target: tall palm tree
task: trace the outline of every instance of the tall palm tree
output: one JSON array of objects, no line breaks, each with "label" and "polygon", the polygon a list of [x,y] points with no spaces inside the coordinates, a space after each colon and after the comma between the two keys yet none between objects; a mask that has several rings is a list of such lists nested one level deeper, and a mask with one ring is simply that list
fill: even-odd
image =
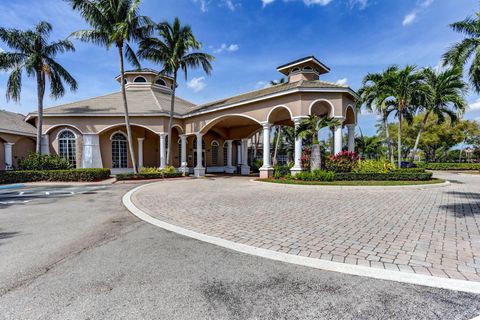
[{"label": "tall palm tree", "polygon": [[0,28],[0,39],[13,51],[0,53],[0,70],[9,71],[10,75],[8,80],[6,96],[7,100],[12,99],[17,102],[20,100],[22,85],[22,75],[25,71],[28,77],[36,78],[37,86],[37,108],[38,116],[36,142],[36,152],[41,154],[41,144],[43,120],[43,103],[46,87],[49,81],[50,89],[50,95],[54,98],[62,97],[65,93],[64,82],[69,86],[72,91],[77,90],[77,82],[66,69],[55,60],[57,54],[75,50],[73,44],[67,40],[62,40],[49,43],[48,39],[53,27],[47,22],[43,21],[36,25],[34,29],[23,31],[15,29]]},{"label": "tall palm tree", "polygon": [[385,85],[386,87],[386,102],[388,106],[396,105],[395,114],[398,119],[397,155],[398,167],[401,167],[402,157],[402,137],[401,133],[403,120],[413,121],[413,115],[421,104],[425,99],[428,88],[424,81],[425,77],[424,73],[417,70],[416,66],[408,65],[404,68],[395,70],[387,77]]},{"label": "tall palm tree", "polygon": [[467,85],[462,78],[463,76],[461,68],[452,68],[442,71],[437,72],[430,68],[424,69],[425,80],[428,87],[425,101],[422,108],[425,113],[418,132],[414,147],[412,151],[412,162],[417,152],[420,139],[430,115],[436,115],[439,123],[445,122],[445,117],[449,117],[452,123],[456,122],[458,115],[464,112],[468,106],[464,96],[467,89]]},{"label": "tall palm tree", "polygon": [[316,115],[310,115],[309,118],[304,119],[296,129],[295,134],[296,137],[300,137],[306,139],[312,139],[311,164],[311,170],[321,169],[321,152],[318,137],[318,131],[326,127],[333,127],[341,125],[341,120],[331,117],[320,117]]},{"label": "tall palm tree", "polygon": [[71,5],[73,9],[79,11],[81,15],[92,28],[91,30],[82,30],[72,33],[71,36],[85,42],[89,42],[108,48],[116,46],[119,56],[122,98],[123,99],[125,123],[131,160],[134,169],[134,173],[138,173],[136,163],[135,154],[133,146],[126,91],[124,74],[125,70],[124,63],[124,57],[137,68],[140,69],[140,64],[135,54],[130,45],[130,42],[137,41],[150,35],[152,28],[152,24],[149,18],[138,14],[139,10],[140,0],[65,0]]},{"label": "tall palm tree", "polygon": [[451,24],[450,27],[456,32],[463,34],[465,37],[462,41],[452,46],[443,56],[444,64],[449,64],[455,66],[465,66],[471,60],[471,64],[469,70],[469,74],[470,82],[477,93],[480,93],[480,11],[473,17],[468,17],[464,20]]},{"label": "tall palm tree", "polygon": [[[163,65],[163,72],[173,75],[174,83],[172,89],[170,112],[168,131],[168,145],[171,146],[173,120],[175,105],[175,101],[178,72],[182,70],[187,80],[188,69],[201,67],[208,76],[212,69],[211,62],[215,59],[212,55],[200,52],[193,52],[202,48],[201,43],[196,39],[190,26],[186,25],[181,25],[179,18],[175,18],[173,24],[166,22],[160,23],[155,26],[155,30],[158,32],[159,38],[150,37],[141,40],[138,55],[143,58]],[[172,159],[171,148],[168,148],[167,163],[171,165]]]},{"label": "tall palm tree", "polygon": [[385,141],[387,145],[388,156],[392,164],[394,163],[394,158],[388,122],[388,116],[391,109],[395,107],[388,99],[390,92],[388,86],[387,88],[388,79],[393,76],[398,69],[398,66],[392,66],[380,73],[370,73],[365,76],[362,83],[362,87],[359,91],[359,95],[361,96],[361,103],[366,105],[367,109],[372,110],[376,110],[382,117],[382,122],[385,135]]}]

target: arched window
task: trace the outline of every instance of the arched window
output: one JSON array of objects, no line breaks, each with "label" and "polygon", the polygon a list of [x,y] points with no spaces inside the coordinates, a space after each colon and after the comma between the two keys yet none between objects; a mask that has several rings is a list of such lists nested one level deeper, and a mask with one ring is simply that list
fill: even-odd
[{"label": "arched window", "polygon": [[224,142],[223,147],[223,162],[224,166],[227,166],[228,164],[228,143],[226,142]]},{"label": "arched window", "polygon": [[216,141],[212,141],[211,146],[211,156],[212,166],[217,166],[218,164],[218,159],[219,147],[219,143]]},{"label": "arched window", "polygon": [[139,76],[134,79],[134,83],[145,83],[147,82],[145,78],[141,76]]},{"label": "arched window", "polygon": [[122,133],[119,132],[112,135],[111,139],[112,147],[112,168],[127,168],[128,164],[127,157],[128,159],[127,146],[127,140],[126,136]]},{"label": "arched window", "polygon": [[303,68],[303,71],[313,71],[313,68],[309,66],[307,66]]},{"label": "arched window", "polygon": [[292,73],[298,72],[302,70],[298,67],[296,67],[292,69],[291,72]]},{"label": "arched window", "polygon": [[61,132],[60,133],[58,137],[59,143],[59,155],[64,158],[71,164],[75,167],[76,167],[76,137],[74,133],[69,130],[65,130]]},{"label": "arched window", "polygon": [[159,79],[155,81],[155,84],[162,86],[166,86],[165,87],[167,86],[166,82],[162,79]]}]

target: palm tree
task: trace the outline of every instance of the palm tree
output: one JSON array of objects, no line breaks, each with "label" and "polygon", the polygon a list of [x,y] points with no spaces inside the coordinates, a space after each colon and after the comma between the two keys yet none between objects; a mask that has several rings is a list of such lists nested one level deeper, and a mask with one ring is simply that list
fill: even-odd
[{"label": "palm tree", "polygon": [[130,155],[134,173],[138,173],[136,165],[135,153],[133,148],[132,135],[130,124],[124,74],[125,69],[124,64],[124,58],[140,70],[140,64],[135,54],[130,45],[130,41],[137,41],[148,36],[151,32],[152,28],[152,24],[149,18],[138,14],[140,2],[142,0],[65,0],[72,5],[73,9],[79,11],[81,15],[92,28],[91,30],[82,30],[72,33],[71,36],[85,42],[89,42],[108,48],[116,46],[118,51],[120,67],[121,86],[124,109],[125,124],[126,128]]},{"label": "palm tree", "polygon": [[450,118],[452,124],[457,121],[457,114],[462,113],[466,110],[467,106],[464,96],[467,89],[467,85],[462,78],[462,70],[459,68],[451,68],[444,71],[436,72],[430,68],[424,70],[425,79],[428,89],[425,102],[423,104],[423,108],[425,113],[419,129],[411,157],[413,161],[417,152],[420,139],[428,119],[432,114],[436,115],[439,124],[444,122],[446,117]]},{"label": "palm tree", "polygon": [[443,60],[445,65],[447,64],[464,67],[471,60],[471,64],[469,70],[470,83],[473,85],[475,92],[480,93],[480,11],[473,17],[469,17],[462,21],[451,24],[450,27],[456,32],[463,34],[465,37],[462,41],[452,46],[443,56]]},{"label": "palm tree", "polygon": [[391,109],[395,107],[387,100],[389,96],[389,89],[387,86],[387,80],[399,69],[395,66],[391,66],[381,73],[369,73],[364,77],[362,87],[359,91],[359,95],[361,96],[361,103],[366,105],[367,109],[372,110],[376,110],[382,117],[382,122],[385,133],[385,141],[387,145],[388,152],[388,156],[392,164],[394,163],[394,158],[388,122],[388,116]]},{"label": "palm tree", "polygon": [[280,80],[271,80],[270,83],[271,86],[275,86],[277,85],[284,84],[286,83],[286,79],[282,77]]},{"label": "palm tree", "polygon": [[10,71],[10,75],[8,80],[6,96],[7,101],[11,99],[18,102],[20,100],[22,85],[22,75],[25,71],[27,76],[36,79],[37,85],[37,102],[38,116],[36,142],[36,152],[41,154],[41,146],[43,119],[43,101],[46,88],[48,81],[50,86],[50,95],[54,98],[61,98],[65,93],[64,82],[69,86],[71,91],[77,90],[77,82],[64,67],[59,64],[55,59],[57,54],[75,50],[73,44],[67,40],[62,40],[50,43],[47,41],[52,30],[52,26],[47,22],[43,21],[36,25],[34,29],[23,31],[15,29],[0,28],[0,39],[13,51],[0,53],[0,70]]},{"label": "palm tree", "polygon": [[[196,68],[201,67],[208,76],[212,69],[211,63],[215,58],[211,55],[200,52],[194,52],[194,50],[199,50],[202,46],[200,42],[196,39],[190,26],[186,25],[182,26],[179,18],[175,18],[173,24],[166,22],[160,23],[155,26],[156,31],[158,32],[159,38],[146,38],[141,41],[138,55],[143,58],[163,65],[163,73],[173,74],[174,83],[172,87],[170,114],[168,129],[168,145],[171,146],[173,118],[174,114],[177,79],[179,70],[183,71],[187,80],[187,73],[189,68]],[[167,162],[169,165],[172,161],[172,155],[169,147],[167,157]]]},{"label": "palm tree", "polygon": [[309,118],[303,120],[298,127],[295,132],[295,137],[300,137],[306,139],[312,139],[311,164],[311,170],[321,169],[321,152],[318,137],[318,131],[326,127],[333,127],[341,125],[341,120],[331,117],[320,117],[316,115],[310,115]]},{"label": "palm tree", "polygon": [[410,122],[413,121],[413,115],[424,100],[428,87],[424,82],[425,76],[423,72],[419,72],[415,66],[411,65],[407,65],[405,68],[393,70],[386,79],[385,88],[386,105],[392,106],[396,106],[395,115],[398,119],[397,155],[398,167],[401,167],[402,157],[402,139],[401,135],[402,125],[404,119]]}]

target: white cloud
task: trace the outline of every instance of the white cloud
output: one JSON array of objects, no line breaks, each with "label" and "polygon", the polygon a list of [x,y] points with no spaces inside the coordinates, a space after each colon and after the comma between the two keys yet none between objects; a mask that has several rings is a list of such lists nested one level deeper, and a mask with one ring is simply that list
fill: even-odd
[{"label": "white cloud", "polygon": [[368,0],[350,0],[350,6],[353,7],[358,6],[359,9],[362,10],[366,8],[368,4]]},{"label": "white cloud", "polygon": [[407,26],[411,24],[416,20],[417,20],[418,14],[420,13],[431,5],[434,1],[435,0],[424,0],[419,3],[417,3],[417,7],[411,12],[404,17],[402,24],[403,26]]},{"label": "white cloud", "polygon": [[189,81],[187,83],[187,87],[191,89],[196,93],[202,91],[206,86],[205,82],[205,77],[199,77],[197,78],[193,78]]},{"label": "white cloud", "polygon": [[222,43],[220,47],[216,49],[213,50],[215,54],[216,53],[229,52],[234,52],[239,50],[239,48],[240,48],[238,44],[233,44],[227,45],[226,43]]},{"label": "white cloud", "polygon": [[410,25],[412,23],[416,20],[417,15],[418,14],[414,11],[405,16],[403,21],[402,24],[404,26]]},{"label": "white cloud", "polygon": [[265,7],[270,4],[274,2],[276,0],[261,0],[263,7]]},{"label": "white cloud", "polygon": [[261,89],[268,88],[272,86],[270,82],[264,81],[259,81],[255,84],[255,88],[257,89]]},{"label": "white cloud", "polygon": [[344,79],[340,79],[336,81],[336,84],[339,85],[347,85],[348,83],[348,79],[346,78],[342,78]]},{"label": "white cloud", "polygon": [[[234,10],[242,4],[236,2],[236,0],[220,0],[222,1],[217,1],[217,5],[220,7],[225,7],[232,11],[236,11]],[[193,0],[194,3],[199,5],[202,12],[207,12],[209,7],[212,2],[212,0]]]},{"label": "white cloud", "polygon": [[329,4],[332,0],[303,0],[304,3],[309,6],[310,5],[319,5],[324,6]]},{"label": "white cloud", "polygon": [[469,105],[470,110],[480,110],[480,98],[477,99]]}]

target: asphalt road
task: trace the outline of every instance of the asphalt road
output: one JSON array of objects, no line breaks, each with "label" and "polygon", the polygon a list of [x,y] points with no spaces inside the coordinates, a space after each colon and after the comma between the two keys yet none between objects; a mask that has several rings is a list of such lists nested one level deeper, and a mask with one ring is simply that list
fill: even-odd
[{"label": "asphalt road", "polygon": [[173,234],[137,220],[122,207],[121,197],[132,185],[116,185],[84,193],[58,197],[37,197],[26,203],[12,203],[0,206],[0,319],[422,319],[470,319],[480,314],[480,297],[470,294],[377,280],[312,269],[249,256]]}]

